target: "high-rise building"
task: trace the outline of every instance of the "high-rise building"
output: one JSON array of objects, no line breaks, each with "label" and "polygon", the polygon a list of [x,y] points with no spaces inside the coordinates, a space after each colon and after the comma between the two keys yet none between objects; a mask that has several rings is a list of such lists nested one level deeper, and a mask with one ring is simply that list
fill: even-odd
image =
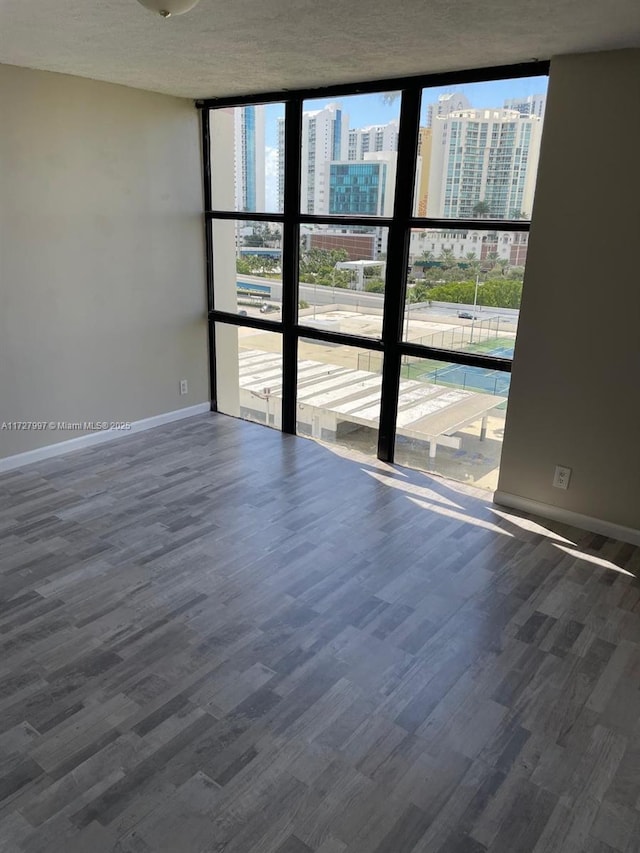
[{"label": "high-rise building", "polygon": [[393,211],[395,181],[397,160],[397,152],[368,152],[361,161],[334,161],[329,164],[329,213],[351,215],[391,216]]},{"label": "high-rise building", "polygon": [[546,106],[546,94],[537,94],[518,98],[506,99],[504,102],[504,108],[518,111],[522,116],[536,116],[543,120]]},{"label": "high-rise building", "polygon": [[523,115],[514,110],[496,109],[465,109],[434,118],[430,177],[428,194],[427,215],[431,217],[488,218],[514,218],[529,217],[531,213],[539,154],[542,122],[537,116]]},{"label": "high-rise building", "polygon": [[432,138],[432,128],[428,127],[420,127],[418,139],[418,162],[420,178],[416,186],[417,202],[414,206],[418,216],[427,216],[428,193],[431,164]]},{"label": "high-rise building", "polygon": [[[399,122],[395,119],[385,124],[372,125],[364,128],[350,129],[348,116],[342,111],[340,104],[335,103],[316,111],[304,112],[303,119],[302,167],[302,211],[308,213],[346,212],[341,205],[339,210],[330,210],[330,190],[331,171],[326,165],[331,163],[344,165],[346,161],[363,161],[368,154],[397,152]],[[284,119],[278,119],[278,197],[279,211],[284,208]],[[357,204],[353,195],[347,206],[365,206],[372,209],[371,216],[381,200],[371,201],[374,194],[369,193],[369,203],[362,198]],[[370,176],[380,171],[382,167],[370,167],[365,171]],[[392,167],[392,174],[395,175],[395,160]],[[334,187],[337,174],[334,169]],[[350,176],[355,177],[356,172],[352,172]]]},{"label": "high-rise building", "polygon": [[351,161],[363,160],[365,154],[380,152],[397,152],[398,143],[399,121],[394,119],[385,124],[374,125],[358,129],[353,129],[349,131],[347,159]]},{"label": "high-rise building", "polygon": [[265,118],[263,105],[253,105],[234,109],[235,162],[235,187],[236,209],[240,211],[265,211]]},{"label": "high-rise building", "polygon": [[278,194],[278,211],[282,212],[284,209],[284,186],[285,164],[285,116],[277,118],[277,145],[278,167],[278,186],[277,190]]},{"label": "high-rise building", "polygon": [[427,108],[427,114],[426,127],[431,128],[436,118],[443,118],[447,116],[452,112],[471,108],[471,104],[467,97],[461,92],[452,92],[440,95],[437,101],[429,104]]},{"label": "high-rise building", "polygon": [[329,208],[329,171],[327,167],[331,161],[347,160],[349,132],[349,119],[339,103],[332,103],[319,110],[304,112],[302,131],[301,204],[302,212],[312,214],[328,213]]}]

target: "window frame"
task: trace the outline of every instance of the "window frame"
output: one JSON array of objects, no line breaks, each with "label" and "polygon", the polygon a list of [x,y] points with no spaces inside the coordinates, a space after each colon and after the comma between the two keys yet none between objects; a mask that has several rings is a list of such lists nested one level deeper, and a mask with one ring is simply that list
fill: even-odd
[{"label": "window frame", "polygon": [[[418,154],[422,90],[428,88],[549,75],[549,61],[533,61],[521,64],[297,90],[197,100],[195,104],[201,115],[206,286],[208,305],[208,332],[211,411],[217,411],[215,323],[222,323],[277,332],[282,335],[283,373],[282,410],[282,432],[296,434],[298,338],[304,337],[383,353],[382,390],[377,455],[380,460],[390,463],[394,460],[396,424],[402,359],[405,355],[511,373],[512,360],[501,357],[443,349],[403,341],[403,329],[409,257],[409,242],[412,229],[447,229],[452,230],[529,232],[531,220],[438,218],[414,216],[414,172]],[[331,214],[316,215],[301,213],[301,165],[303,104],[305,100],[391,92],[401,92],[396,179],[392,217]],[[383,226],[389,229],[388,236],[382,334],[378,339],[302,326],[298,322],[298,283],[300,240],[300,225],[327,224],[339,226]],[[214,209],[212,205],[210,111],[221,108],[276,103],[285,103],[284,212],[250,212]],[[279,321],[240,315],[214,309],[214,293],[212,221],[225,219],[282,223],[282,313]]]}]

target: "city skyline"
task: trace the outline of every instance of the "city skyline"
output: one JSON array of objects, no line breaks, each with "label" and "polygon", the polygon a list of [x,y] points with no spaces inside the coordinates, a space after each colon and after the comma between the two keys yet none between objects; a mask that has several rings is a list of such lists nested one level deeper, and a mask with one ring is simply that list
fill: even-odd
[{"label": "city skyline", "polygon": [[234,111],[235,161],[235,182],[236,206],[238,210],[258,210],[266,206],[266,193],[265,160],[261,153],[265,150],[264,131],[264,107],[260,105],[251,105]]},{"label": "city skyline", "polygon": [[[541,95],[546,97],[548,81],[546,76],[531,77],[427,88],[423,90],[420,118],[421,127],[427,126],[429,106],[438,100],[439,96],[454,92],[464,94],[474,108],[502,107],[506,101],[523,100],[530,96]],[[351,130],[386,124],[390,121],[399,119],[400,109],[400,93],[386,92],[335,98],[310,99],[304,102],[304,111],[321,110],[330,104],[339,104],[349,118],[349,126]],[[266,208],[274,211],[278,209],[278,117],[284,117],[284,103],[265,104],[265,156]]]},{"label": "city skyline", "polygon": [[[463,93],[471,102],[474,107],[500,107],[505,100],[525,98],[532,95],[546,94],[548,82],[547,76],[532,77],[428,88],[423,90],[420,125],[426,124],[428,105],[437,100],[440,95],[455,91]],[[391,103],[386,103],[383,98],[383,94],[396,94],[390,92],[372,94],[305,100],[304,111],[321,109],[331,103],[340,103],[345,111],[349,114],[354,129],[359,129],[370,125],[385,124],[394,118],[399,120],[400,104],[399,96]],[[284,104],[265,104],[267,130],[265,139],[267,147],[277,144],[277,116],[284,116]]]}]

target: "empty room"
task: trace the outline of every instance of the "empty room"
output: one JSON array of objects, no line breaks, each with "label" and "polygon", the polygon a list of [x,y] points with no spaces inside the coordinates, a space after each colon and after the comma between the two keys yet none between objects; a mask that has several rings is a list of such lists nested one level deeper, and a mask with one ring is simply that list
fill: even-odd
[{"label": "empty room", "polygon": [[0,15],[0,852],[26,853],[640,853],[640,583],[639,270],[640,7],[634,0],[467,3],[249,0],[2,0]]}]

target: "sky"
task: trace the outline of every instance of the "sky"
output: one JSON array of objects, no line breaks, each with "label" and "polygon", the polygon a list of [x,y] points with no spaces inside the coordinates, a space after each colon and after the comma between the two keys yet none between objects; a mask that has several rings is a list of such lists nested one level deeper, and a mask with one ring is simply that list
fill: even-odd
[{"label": "sky", "polygon": [[[473,107],[501,107],[505,99],[546,93],[548,81],[546,76],[533,77],[465,84],[423,90],[421,114],[421,124],[426,124],[427,106],[436,101],[441,94],[456,91],[466,95]],[[381,93],[335,98],[327,98],[304,101],[304,111],[320,109],[331,103],[340,103],[349,118],[350,129],[377,124],[383,124],[400,117],[400,97],[396,98],[390,105],[386,103]],[[268,104],[265,108],[266,180],[267,206],[271,210],[277,196],[277,117],[284,117],[284,104]]]},{"label": "sky", "polygon": [[[435,102],[441,94],[454,91],[461,92],[466,95],[474,107],[501,107],[505,99],[543,93],[546,92],[548,80],[546,76],[467,84],[427,89],[423,90],[421,122],[425,124],[428,104]],[[328,98],[304,101],[304,110],[320,109],[330,103],[339,102],[349,117],[349,128],[358,128],[374,124],[383,124],[393,119],[399,118],[400,104],[399,96],[391,105],[385,103],[381,94],[371,94],[334,98]],[[280,104],[266,105],[266,146],[277,146],[277,116],[284,116],[284,105]]]}]

